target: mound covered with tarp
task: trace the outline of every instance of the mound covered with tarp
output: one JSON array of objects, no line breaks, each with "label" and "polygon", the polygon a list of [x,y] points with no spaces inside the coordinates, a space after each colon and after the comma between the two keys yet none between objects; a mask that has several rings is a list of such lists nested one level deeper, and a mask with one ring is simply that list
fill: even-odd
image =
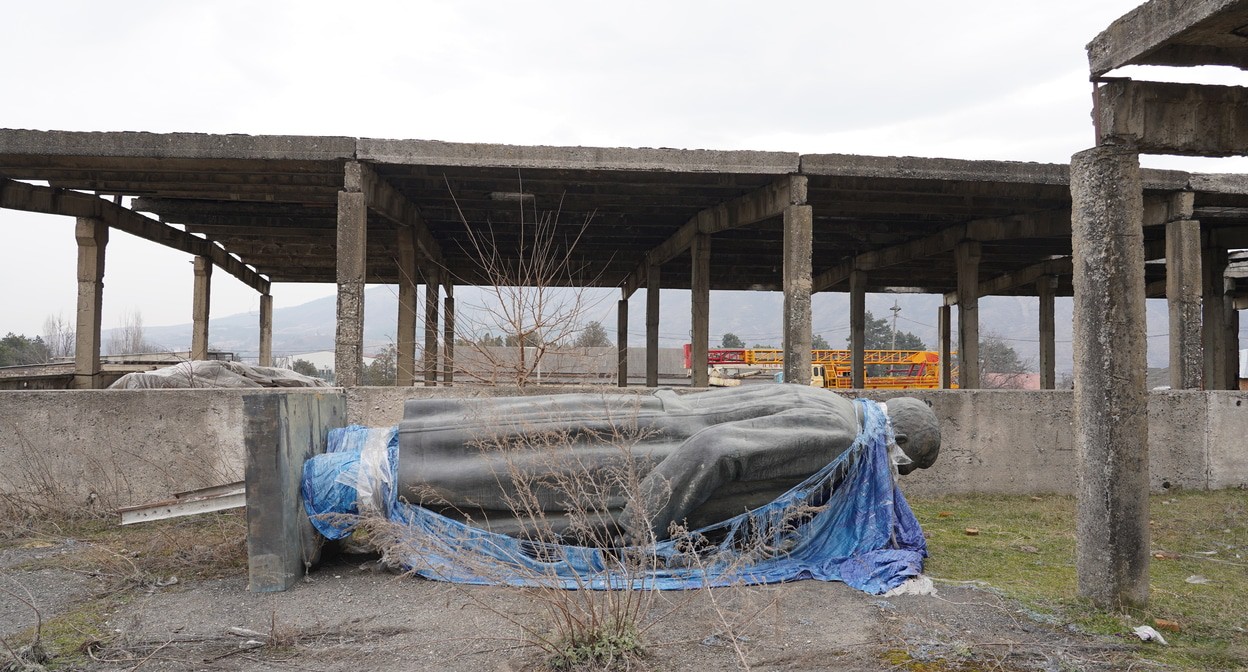
[{"label": "mound covered with tarp", "polygon": [[426,578],[463,583],[562,587],[572,589],[644,588],[681,589],[723,585],[772,583],[805,579],[838,580],[868,593],[881,594],[920,574],[926,549],[922,531],[897,485],[897,471],[889,455],[890,431],[885,413],[873,402],[860,401],[864,410],[862,428],[848,451],[770,503],[724,521],[648,545],[602,548],[508,536],[479,528],[402,500],[397,492],[398,436],[396,429],[370,429],[356,426],[330,431],[329,452],[305,462],[303,484],[304,505],[316,528],[330,540],[351,536],[358,516],[387,519],[384,547],[389,559]]},{"label": "mound covered with tarp", "polygon": [[287,369],[251,365],[240,362],[211,360],[194,360],[151,371],[130,373],[123,376],[111,385],[108,389],[159,389],[216,388],[329,387],[328,383],[320,379],[303,375]]}]

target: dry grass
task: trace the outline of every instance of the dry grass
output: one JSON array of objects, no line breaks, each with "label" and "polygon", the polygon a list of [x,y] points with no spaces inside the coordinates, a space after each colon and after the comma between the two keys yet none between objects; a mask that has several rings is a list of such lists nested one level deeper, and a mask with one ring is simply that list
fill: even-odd
[{"label": "dry grass", "polygon": [[70,546],[71,551],[35,556],[10,568],[14,572],[55,569],[81,574],[97,579],[95,592],[82,596],[73,609],[42,621],[31,631],[10,639],[41,646],[48,659],[59,665],[75,664],[108,644],[113,637],[104,626],[105,615],[132,598],[136,591],[170,586],[189,580],[239,575],[246,571],[246,526],[243,512],[233,511],[121,528],[115,518],[83,517],[55,520],[42,520],[13,531],[0,542],[0,547],[34,549]]},{"label": "dry grass", "polygon": [[57,545],[70,538],[80,546],[75,552],[33,560],[18,568],[52,567],[90,573],[110,580],[109,584],[119,589],[130,586],[169,585],[171,580],[233,576],[246,571],[246,514],[240,510],[146,523],[138,526],[119,527],[115,518],[85,518],[43,522],[26,530],[22,536],[3,543],[18,545],[44,542]]},{"label": "dry grass", "polygon": [[[1248,573],[1248,494],[1237,489],[1212,492],[1182,492],[1151,497],[1152,554],[1150,603],[1147,609],[1112,613],[1096,610],[1075,595],[1074,498],[1057,496],[1033,497],[962,496],[911,501],[928,537],[930,557],[925,571],[936,579],[987,585],[1030,606],[1041,618],[1071,625],[1093,633],[1114,635],[1139,643],[1129,633],[1135,625],[1156,625],[1156,619],[1177,624],[1179,631],[1163,631],[1171,646],[1142,646],[1141,658],[1193,670],[1231,670],[1248,668]],[[979,530],[976,536],[967,535],[967,527]]]}]

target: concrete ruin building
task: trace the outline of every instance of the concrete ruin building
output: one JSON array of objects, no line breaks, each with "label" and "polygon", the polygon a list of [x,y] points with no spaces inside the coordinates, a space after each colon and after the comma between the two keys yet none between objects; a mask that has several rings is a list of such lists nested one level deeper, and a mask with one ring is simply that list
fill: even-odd
[{"label": "concrete ruin building", "polygon": [[1097,146],[1072,157],[1071,172],[1075,306],[1075,365],[1074,434],[1079,457],[1078,572],[1080,593],[1103,605],[1145,604],[1148,597],[1149,538],[1148,533],[1148,394],[1144,380],[1146,339],[1144,312],[1149,208],[1164,207],[1165,289],[1170,305],[1170,356],[1173,388],[1229,389],[1234,365],[1228,355],[1238,348],[1238,320],[1234,282],[1225,278],[1229,248],[1242,248],[1235,227],[1226,227],[1189,200],[1198,186],[1172,196],[1164,206],[1148,202],[1138,157],[1142,153],[1217,157],[1248,154],[1247,88],[1150,82],[1107,77],[1123,66],[1248,66],[1248,2],[1151,0],[1114,22],[1088,45]]},{"label": "concrete ruin building", "polygon": [[[1088,594],[1110,603],[1142,601],[1147,567],[1146,493],[1164,483],[1216,488],[1248,482],[1248,459],[1220,445],[1245,423],[1232,415],[1237,359],[1238,310],[1248,304],[1248,290],[1225,277],[1229,250],[1248,248],[1248,176],[1139,169],[1139,152],[1221,156],[1245,152],[1243,88],[1150,83],[1107,77],[1126,65],[1248,65],[1248,1],[1152,0],[1117,21],[1089,45],[1098,146],[1073,158],[1071,165],[776,152],[490,145],[362,138],[0,130],[0,207],[73,217],[78,248],[77,344],[73,388],[100,388],[100,319],[109,233],[119,229],[194,258],[193,358],[207,353],[210,285],[226,273],[260,294],[260,363],[271,363],[272,293],[292,282],[335,282],[338,289],[335,368],[350,421],[393,422],[394,402],[417,384],[438,390],[455,382],[455,287],[492,282],[466,236],[490,223],[499,256],[521,255],[517,228],[522,211],[559,211],[559,235],[581,235],[574,272],[558,276],[558,283],[619,289],[617,347],[628,348],[628,297],[645,288],[646,382],[658,381],[659,294],[668,289],[692,290],[692,361],[706,359],[711,290],[782,291],[786,381],[809,382],[812,293],[848,291],[856,387],[862,387],[865,297],[870,291],[941,294],[939,350],[960,352],[962,391],[932,393],[945,416],[963,419],[952,450],[1018,471],[1073,469],[1070,448],[1080,451],[1080,584]],[[978,300],[984,295],[1036,296],[1042,388],[1055,388],[1053,297],[1074,295],[1076,304],[1076,387],[1073,398],[1056,391],[1003,411],[1001,398],[978,392]],[[398,284],[398,392],[360,389],[364,283]],[[1171,388],[1177,392],[1150,396],[1144,388],[1144,297],[1166,297],[1170,307]],[[944,487],[951,491],[1003,491],[1073,487],[1023,472],[986,483],[951,466]],[[1148,433],[1148,413],[1186,415],[1204,438],[1158,456],[1162,433]],[[0,391],[1,416],[69,432],[34,407],[52,398]],[[202,404],[229,406],[223,415],[238,420],[242,403],[230,393],[189,393],[143,399],[150,409],[202,395]],[[58,403],[98,410],[116,402],[86,391],[64,392]],[[1036,426],[1036,413],[1073,414],[1074,431]],[[199,437],[240,448],[236,431],[212,426]],[[18,440],[0,438],[0,461],[24,450]],[[975,433],[989,416],[1015,427]],[[692,385],[707,386],[707,371],[694,366]],[[621,354],[617,383],[628,382],[627,359]]]}]

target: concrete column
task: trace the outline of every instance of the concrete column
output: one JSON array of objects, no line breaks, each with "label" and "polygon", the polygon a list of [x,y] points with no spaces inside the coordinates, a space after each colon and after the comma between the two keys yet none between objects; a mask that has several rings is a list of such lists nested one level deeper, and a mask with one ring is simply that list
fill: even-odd
[{"label": "concrete column", "polygon": [[1229,321],[1225,303],[1225,270],[1228,263],[1227,250],[1209,240],[1203,252],[1202,267],[1204,277],[1203,318],[1204,374],[1205,390],[1224,390],[1232,388],[1227,373],[1232,369],[1227,365],[1231,355],[1227,347],[1229,340],[1226,336]]},{"label": "concrete column", "polygon": [[1166,223],[1166,293],[1169,312],[1169,365],[1170,385],[1172,389],[1201,389],[1203,380],[1201,236],[1199,221],[1182,220]]},{"label": "concrete column", "polygon": [[443,324],[444,328],[443,345],[443,385],[448,387],[453,385],[454,375],[455,321],[455,300],[453,296],[453,284],[448,282],[445,286],[445,290]]},{"label": "concrete column", "polygon": [[1054,390],[1056,385],[1055,364],[1055,291],[1057,283],[1057,278],[1053,276],[1045,276],[1036,281],[1036,288],[1039,306],[1039,347],[1040,389]]},{"label": "concrete column", "polygon": [[326,450],[328,430],[346,425],[346,394],[326,391],[316,394],[266,392],[242,395],[246,495],[247,543],[249,572],[248,589],[254,592],[276,592],[286,590],[304,578],[308,569],[318,562],[323,539],[312,526],[305,512],[301,495],[302,467],[305,461]]},{"label": "concrete column", "polygon": [[708,356],[709,342],[710,264],[710,234],[696,233],[691,246],[692,266],[692,323],[691,366],[693,387],[709,387]]},{"label": "concrete column", "polygon": [[1146,343],[1142,188],[1138,156],[1133,147],[1110,144],[1075,154],[1071,163],[1073,272],[1074,288],[1074,365],[1073,432],[1078,464],[1076,569],[1079,594],[1104,607],[1141,606],[1147,603],[1149,556],[1148,501],[1149,486],[1146,369]]},{"label": "concrete column", "polygon": [[259,366],[273,367],[272,344],[273,314],[272,294],[262,294],[260,297],[259,312]]},{"label": "concrete column", "polygon": [[939,385],[941,389],[951,389],[953,381],[952,374],[951,322],[951,306],[943,305],[938,308],[938,339],[939,369],[938,373]]},{"label": "concrete column", "polygon": [[424,276],[426,281],[425,312],[424,382],[426,386],[436,386],[438,369],[439,294],[439,270],[433,267],[425,268]]},{"label": "concrete column", "polygon": [[210,259],[196,255],[194,262],[193,312],[192,327],[191,359],[198,361],[206,360],[208,356],[211,278],[213,265]]},{"label": "concrete column", "polygon": [[416,353],[416,327],[418,307],[417,259],[414,235],[410,227],[400,227],[397,238],[399,257],[399,262],[396,352],[396,386],[406,387],[415,385],[417,378]]},{"label": "concrete column", "polygon": [[1223,333],[1225,340],[1224,351],[1228,354],[1224,361],[1227,389],[1233,390],[1238,389],[1239,372],[1238,360],[1239,342],[1239,312],[1234,305],[1234,299],[1236,280],[1232,278],[1226,278],[1226,291],[1223,296],[1223,305],[1226,318],[1226,327]]},{"label": "concrete column", "polygon": [[784,313],[783,319],[784,381],[808,386],[811,382],[812,344],[811,322],[812,318],[811,298],[812,290],[812,244],[813,208],[808,205],[790,205],[784,209],[783,222],[784,231],[783,268]]},{"label": "concrete column", "polygon": [[850,272],[850,339],[851,361],[851,386],[856,389],[865,389],[865,300],[867,277],[866,271],[856,270]]},{"label": "concrete column", "polygon": [[628,387],[628,298],[622,298],[618,301],[617,312],[617,386],[622,387]]},{"label": "concrete column", "polygon": [[338,193],[337,226],[337,318],[335,348],[335,376],[337,386],[352,387],[360,384],[362,377],[364,298],[367,253],[367,207],[365,194],[359,192],[343,191]]},{"label": "concrete column", "polygon": [[958,317],[959,385],[961,389],[978,389],[980,385],[980,370],[978,357],[979,333],[978,308],[979,274],[978,270],[982,254],[981,244],[977,241],[962,241],[955,249],[958,302]]},{"label": "concrete column", "polygon": [[100,367],[101,319],[105,252],[110,231],[103,221],[89,218],[77,218],[75,232],[78,250],[77,271],[78,292],[77,299],[74,389],[99,389],[103,386],[99,378]]},{"label": "concrete column", "polygon": [[646,323],[646,387],[657,387],[659,379],[659,335],[660,313],[660,281],[661,265],[648,265],[647,272]]}]

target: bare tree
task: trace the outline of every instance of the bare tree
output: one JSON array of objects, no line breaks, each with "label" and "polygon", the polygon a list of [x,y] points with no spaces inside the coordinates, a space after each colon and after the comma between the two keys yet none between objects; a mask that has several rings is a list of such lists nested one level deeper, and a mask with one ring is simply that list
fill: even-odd
[{"label": "bare tree", "polygon": [[[507,226],[507,238],[516,242],[504,246],[492,221],[470,224],[460,209],[460,218],[465,227],[467,242],[461,247],[478,265],[484,291],[487,298],[473,311],[462,311],[460,343],[465,343],[483,370],[474,371],[466,365],[466,374],[483,381],[495,383],[506,381],[522,388],[533,381],[540,370],[542,360],[551,350],[581,331],[583,315],[602,299],[587,292],[585,287],[595,285],[601,271],[594,271],[576,258],[576,249],[592,220],[592,214],[577,224],[560,225],[560,210],[542,212],[537,209],[535,197],[519,197],[519,222]],[[503,347],[489,346],[480,334],[502,334]]]},{"label": "bare tree", "polygon": [[108,349],[111,354],[136,354],[149,352],[156,349],[145,341],[143,323],[141,312],[137,309],[133,309],[123,314],[120,326],[112,330],[108,342]]},{"label": "bare tree", "polygon": [[985,388],[1008,389],[1022,389],[1025,385],[1033,364],[1022,359],[1017,352],[1001,335],[989,332],[984,334],[980,339],[979,352],[981,375],[981,383]]},{"label": "bare tree", "polygon": [[75,353],[76,341],[76,334],[74,325],[64,318],[62,314],[58,312],[55,316],[49,314],[45,319],[43,327],[43,339],[48,352],[49,359],[72,357]]}]

